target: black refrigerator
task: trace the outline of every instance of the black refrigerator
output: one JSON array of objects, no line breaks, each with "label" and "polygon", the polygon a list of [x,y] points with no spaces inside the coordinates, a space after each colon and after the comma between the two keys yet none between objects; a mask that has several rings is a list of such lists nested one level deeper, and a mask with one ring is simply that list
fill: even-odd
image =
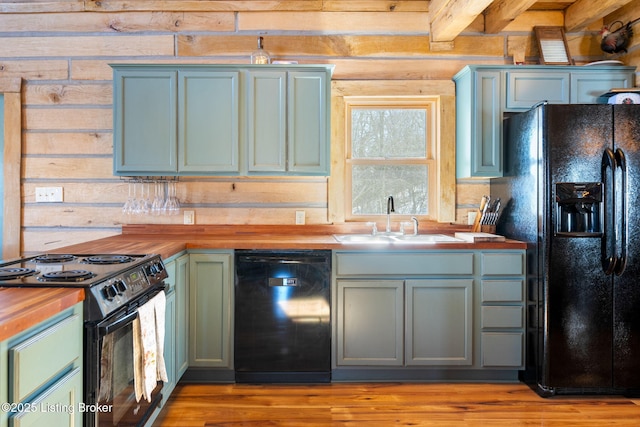
[{"label": "black refrigerator", "polygon": [[546,397],[558,394],[617,394],[638,395],[640,386],[640,105],[561,105],[541,104],[524,113],[516,114],[504,120],[504,177],[491,179],[491,198],[500,197],[505,207],[497,224],[497,233],[527,242],[527,288],[526,370],[521,372],[521,378],[539,394]]}]

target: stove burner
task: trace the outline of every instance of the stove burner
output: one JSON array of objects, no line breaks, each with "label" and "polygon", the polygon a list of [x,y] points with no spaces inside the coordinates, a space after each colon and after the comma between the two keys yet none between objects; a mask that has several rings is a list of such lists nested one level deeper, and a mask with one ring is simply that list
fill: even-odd
[{"label": "stove burner", "polygon": [[83,262],[90,264],[101,264],[105,265],[110,264],[120,264],[127,263],[133,261],[133,259],[131,256],[123,255],[100,255],[96,256],[91,256],[84,259]]},{"label": "stove burner", "polygon": [[75,255],[65,254],[47,254],[45,255],[37,256],[34,260],[34,262],[39,263],[58,263],[67,262],[71,261],[75,259]]},{"label": "stove burner", "polygon": [[8,268],[0,268],[0,280],[11,280],[31,276],[37,273],[37,271],[33,269],[16,267],[18,268],[6,267]]},{"label": "stove burner", "polygon": [[38,280],[42,281],[53,282],[57,281],[62,282],[79,282],[95,277],[95,274],[89,271],[85,270],[66,270],[64,271],[57,271],[49,272],[45,273],[38,277]]}]

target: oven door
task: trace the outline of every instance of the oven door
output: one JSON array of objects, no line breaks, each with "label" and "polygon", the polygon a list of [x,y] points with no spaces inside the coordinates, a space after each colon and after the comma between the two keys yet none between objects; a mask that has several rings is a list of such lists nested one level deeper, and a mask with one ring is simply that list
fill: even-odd
[{"label": "oven door", "polygon": [[88,353],[93,353],[86,366],[86,372],[91,380],[87,384],[86,392],[90,402],[96,403],[87,414],[85,419],[90,426],[142,426],[152,414],[155,408],[159,406],[162,398],[161,391],[163,384],[160,380],[152,393],[152,402],[142,398],[136,403],[134,384],[134,358],[133,335],[133,322],[137,317],[137,309],[130,312],[120,312],[90,328],[91,339],[86,342],[91,348]]}]

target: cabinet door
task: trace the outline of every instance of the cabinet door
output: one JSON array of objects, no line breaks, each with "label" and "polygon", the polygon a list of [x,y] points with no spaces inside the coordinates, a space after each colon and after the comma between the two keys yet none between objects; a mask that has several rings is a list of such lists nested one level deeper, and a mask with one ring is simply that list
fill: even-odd
[{"label": "cabinet door", "polygon": [[571,77],[571,103],[597,103],[599,96],[615,88],[627,88],[633,86],[633,73],[624,71],[622,72],[609,71],[605,72],[572,72]]},{"label": "cabinet door", "polygon": [[175,175],[177,171],[177,106],[176,102],[177,90],[176,84],[177,76],[176,71],[166,70],[135,69],[137,70],[115,70],[114,78],[114,175],[158,175],[162,174]]},{"label": "cabinet door", "polygon": [[[476,73],[475,82],[475,88],[471,108],[473,108],[471,125],[470,168],[471,177],[481,177],[502,176],[502,147],[501,130],[502,124],[501,101],[501,73],[497,71],[485,71]],[[456,126],[468,126],[468,123],[461,123]]]},{"label": "cabinet door", "polygon": [[283,71],[260,71],[248,71],[247,78],[247,94],[248,116],[247,120],[248,172],[282,172],[286,170],[287,118],[287,73]]},{"label": "cabinet door", "polygon": [[239,89],[240,71],[184,71],[180,70],[179,75],[179,85],[178,89],[179,109],[178,123],[179,135],[178,167],[180,172],[196,173],[239,172]]},{"label": "cabinet door", "polygon": [[[81,313],[77,313],[63,319],[30,338],[9,349],[9,398],[14,402],[22,401],[33,393],[46,387],[48,382],[70,366],[82,364],[83,340],[83,321]],[[46,353],[46,358],[42,358]]]},{"label": "cabinet door", "polygon": [[471,365],[473,361],[472,343],[473,331],[473,279],[447,279],[437,280],[406,280],[406,340],[405,357],[407,365]]},{"label": "cabinet door", "polygon": [[337,287],[337,365],[374,365],[401,366],[403,362],[403,300],[403,280],[337,280]]},{"label": "cabinet door", "polygon": [[175,357],[176,367],[176,381],[179,381],[189,365],[188,354],[189,322],[188,324],[189,306],[189,255],[183,255],[175,261],[176,266],[175,273],[176,280],[175,283],[176,305],[176,353]]},{"label": "cabinet door", "polygon": [[288,171],[300,173],[323,173],[328,174],[329,168],[329,146],[328,139],[330,118],[327,109],[328,104],[327,77],[326,72],[288,72]]},{"label": "cabinet door", "polygon": [[164,358],[168,381],[164,383],[163,394],[163,402],[166,402],[177,383],[175,358],[176,352],[176,305],[175,290],[172,290],[166,294],[165,321]]},{"label": "cabinet door", "polygon": [[570,85],[570,78],[568,72],[531,72],[511,71],[507,72],[506,103],[505,110],[517,111],[528,110],[534,105],[542,101],[547,101],[550,103],[565,104],[569,103]]},{"label": "cabinet door", "polygon": [[42,394],[37,396],[30,404],[30,408],[38,408],[38,410],[33,410],[19,413],[15,416],[9,418],[9,427],[29,427],[52,426],[81,426],[84,413],[79,410],[79,403],[84,401],[82,400],[83,392],[83,379],[81,367],[76,367],[48,388]]},{"label": "cabinet door", "polygon": [[189,274],[190,278],[189,295],[190,302],[189,311],[189,335],[190,339],[189,360],[189,367],[231,367],[231,325],[230,320],[232,297],[231,287],[232,273],[232,255],[227,253],[218,253],[214,254],[191,254],[189,262]]}]

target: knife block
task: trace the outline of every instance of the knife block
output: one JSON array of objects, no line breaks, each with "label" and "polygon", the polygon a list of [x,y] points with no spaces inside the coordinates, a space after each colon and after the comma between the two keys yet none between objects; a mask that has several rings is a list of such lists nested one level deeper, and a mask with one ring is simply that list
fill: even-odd
[{"label": "knife block", "polygon": [[486,233],[495,234],[496,230],[496,225],[481,225],[480,227],[480,231]]}]

